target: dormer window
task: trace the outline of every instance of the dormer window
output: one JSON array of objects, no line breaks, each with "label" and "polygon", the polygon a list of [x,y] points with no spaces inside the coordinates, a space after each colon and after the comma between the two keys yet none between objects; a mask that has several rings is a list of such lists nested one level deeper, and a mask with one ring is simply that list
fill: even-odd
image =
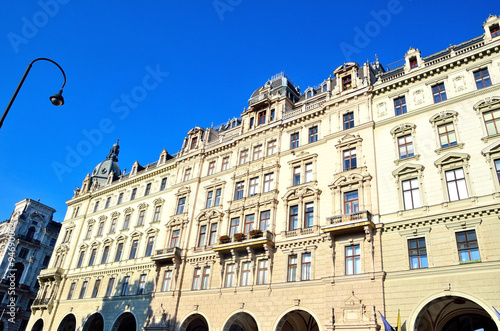
[{"label": "dormer window", "polygon": [[259,125],[264,124],[265,124],[266,118],[266,111],[263,111],[258,114],[258,123]]},{"label": "dormer window", "polygon": [[351,88],[352,86],[351,74],[342,78],[342,88],[343,90],[347,90]]},{"label": "dormer window", "polygon": [[490,26],[489,31],[490,29],[491,37],[493,38],[499,36],[500,36],[500,29],[499,24],[495,24],[495,25]]},{"label": "dormer window", "polygon": [[195,149],[197,146],[197,139],[198,141],[197,137],[193,137],[191,141],[191,148],[189,149]]},{"label": "dormer window", "polygon": [[414,68],[418,67],[418,65],[417,58],[415,57],[413,57],[409,59],[410,67],[410,68]]},{"label": "dormer window", "polygon": [[312,96],[312,91],[308,91],[307,94],[307,98],[311,98]]},{"label": "dormer window", "polygon": [[327,91],[327,84],[324,84],[322,88],[322,91],[325,92]]}]

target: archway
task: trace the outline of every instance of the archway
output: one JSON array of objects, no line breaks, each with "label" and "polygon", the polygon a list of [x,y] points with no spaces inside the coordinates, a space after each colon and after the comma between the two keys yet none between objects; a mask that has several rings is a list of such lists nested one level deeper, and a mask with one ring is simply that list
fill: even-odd
[{"label": "archway", "polygon": [[202,315],[198,314],[194,314],[190,316],[183,322],[183,323],[180,329],[180,330],[187,331],[207,331],[209,330],[208,323],[205,318]]},{"label": "archway", "polygon": [[416,318],[414,330],[441,331],[499,331],[491,317],[481,306],[471,300],[457,296],[448,296],[434,299],[425,305],[418,314]]},{"label": "archway", "polygon": [[68,314],[70,315],[65,316],[59,325],[59,326],[57,329],[57,331],[75,331],[76,327],[76,319],[74,315],[72,314]]},{"label": "archway", "polygon": [[313,316],[309,313],[305,311],[301,310],[295,310],[290,312],[283,316],[277,326],[276,331],[319,331],[319,328],[317,322]]},{"label": "archway", "polygon": [[95,313],[88,318],[83,327],[83,331],[103,331],[104,327],[104,320],[101,314],[99,313]]},{"label": "archway", "polygon": [[241,312],[232,316],[226,323],[222,331],[258,331],[258,327],[256,322],[254,318],[248,313]]},{"label": "archway", "polygon": [[42,319],[38,319],[35,323],[32,328],[32,331],[43,331],[43,328],[44,324]]},{"label": "archway", "polygon": [[136,331],[137,329],[137,325],[136,320],[133,314],[132,314],[128,312],[121,314],[120,316],[115,322],[113,326],[112,331]]}]

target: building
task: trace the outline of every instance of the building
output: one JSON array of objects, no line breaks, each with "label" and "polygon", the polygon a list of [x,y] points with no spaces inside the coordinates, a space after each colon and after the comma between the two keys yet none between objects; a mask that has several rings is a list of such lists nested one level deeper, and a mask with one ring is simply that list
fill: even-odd
[{"label": "building", "polygon": [[41,270],[47,268],[62,224],[52,220],[55,210],[39,202],[29,199],[24,199],[16,204],[10,219],[0,223],[0,272],[2,279],[0,286],[0,308],[3,312],[1,320],[1,330],[25,330],[31,313],[30,308],[36,297],[40,286],[37,280],[37,276]]},{"label": "building", "polygon": [[[190,129],[180,152],[172,156],[164,149],[155,161],[143,166],[136,161],[128,174],[118,167],[119,143],[114,144],[108,156],[89,173],[70,201],[50,266],[38,276],[42,285],[27,329],[32,330],[262,330],[381,330],[380,310],[394,325],[399,308],[406,330],[452,330],[455,322],[465,320],[498,329],[493,305],[500,306],[494,274],[499,265],[498,246],[494,239],[498,226],[498,189],[495,140],[496,112],[500,105],[494,94],[500,87],[498,17],[490,17],[484,25],[484,35],[423,59],[418,50],[410,49],[402,67],[387,71],[378,63],[344,63],[319,85],[300,91],[284,72],[274,76],[252,94],[242,115],[218,127]],[[451,181],[445,182],[453,169],[458,194],[474,182],[475,190],[458,199],[447,196]],[[454,131],[457,143],[433,148],[439,136],[451,138]],[[467,249],[470,261],[460,262],[457,257]],[[480,136],[477,123],[485,125]]]}]

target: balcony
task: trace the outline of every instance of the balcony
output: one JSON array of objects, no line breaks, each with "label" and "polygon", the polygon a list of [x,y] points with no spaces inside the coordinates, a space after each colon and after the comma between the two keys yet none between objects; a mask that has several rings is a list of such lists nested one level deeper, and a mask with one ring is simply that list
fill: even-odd
[{"label": "balcony", "polygon": [[40,282],[44,282],[56,280],[60,280],[62,276],[63,272],[63,268],[52,268],[48,269],[45,269],[41,270],[39,275],[38,278]]},{"label": "balcony", "polygon": [[352,233],[355,232],[363,232],[365,227],[367,226],[371,229],[374,229],[374,224],[371,220],[371,215],[369,211],[360,211],[358,212],[349,214],[339,215],[327,218],[327,225],[322,227],[321,230],[325,233],[331,233],[335,235]]},{"label": "balcony", "polygon": [[152,260],[158,263],[165,263],[170,261],[174,259],[180,259],[181,257],[182,250],[178,247],[168,247],[170,248],[165,248],[157,250],[156,249],[156,253],[153,257],[152,255]]},{"label": "balcony", "polygon": [[269,101],[269,94],[267,93],[263,93],[265,94],[260,94],[256,96],[253,97],[248,101],[250,106],[254,105],[254,106],[262,102],[266,102]]},{"label": "balcony", "polygon": [[41,243],[41,241],[24,235],[18,235],[15,237],[26,242],[31,243],[35,245],[40,245]]},{"label": "balcony", "polygon": [[250,236],[247,233],[240,237],[240,234],[236,234],[233,238],[227,236],[223,236],[219,237],[219,245],[212,246],[214,251],[219,252],[229,251],[234,249],[238,250],[239,249],[243,250],[249,248],[262,248],[265,246],[269,246],[274,247],[274,235],[269,231],[264,231],[266,232]]},{"label": "balcony", "polygon": [[311,227],[305,228],[297,228],[299,229],[285,231],[281,233],[285,238],[289,238],[301,236],[319,234],[319,226],[316,225]]},{"label": "balcony", "polygon": [[32,312],[33,311],[35,311],[38,309],[47,309],[51,308],[52,304],[51,300],[49,298],[46,298],[42,299],[35,299],[31,307]]}]

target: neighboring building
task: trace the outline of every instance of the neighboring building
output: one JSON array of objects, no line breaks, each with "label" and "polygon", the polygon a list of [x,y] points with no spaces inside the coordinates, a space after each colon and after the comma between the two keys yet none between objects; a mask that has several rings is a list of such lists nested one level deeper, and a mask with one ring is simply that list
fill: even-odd
[{"label": "neighboring building", "polygon": [[[418,50],[409,50],[406,66],[385,72],[380,63],[346,63],[320,84],[301,92],[285,74],[278,74],[253,93],[242,116],[216,128],[195,128],[189,131],[180,152],[172,156],[164,149],[156,161],[142,167],[136,160],[129,173],[122,173],[118,165],[119,143],[114,144],[105,161],[98,164],[71,199],[50,266],[39,275],[41,288],[27,329],[36,331],[47,330],[180,330],[271,331],[381,330],[380,310],[394,325],[399,308],[406,330],[441,330],[448,321],[483,323],[486,330],[499,328],[492,305],[500,305],[497,286],[500,246],[494,239],[499,230],[497,201],[500,196],[500,184],[495,177],[500,169],[500,151],[495,119],[500,111],[500,99],[494,92],[500,88],[498,18],[490,17],[485,25],[485,35],[422,59]],[[455,194],[450,197],[446,188],[455,182]],[[459,263],[459,252],[464,260],[466,251],[470,261]],[[437,136],[443,144],[434,148]]]},{"label": "neighboring building", "polygon": [[25,330],[31,313],[30,307],[37,295],[39,288],[37,277],[41,270],[47,268],[61,227],[60,223],[55,222],[52,218],[55,210],[39,202],[29,199],[25,199],[15,204],[15,209],[10,218],[0,224],[0,272],[2,280],[0,284],[0,295],[2,315],[0,329],[10,331]]}]

